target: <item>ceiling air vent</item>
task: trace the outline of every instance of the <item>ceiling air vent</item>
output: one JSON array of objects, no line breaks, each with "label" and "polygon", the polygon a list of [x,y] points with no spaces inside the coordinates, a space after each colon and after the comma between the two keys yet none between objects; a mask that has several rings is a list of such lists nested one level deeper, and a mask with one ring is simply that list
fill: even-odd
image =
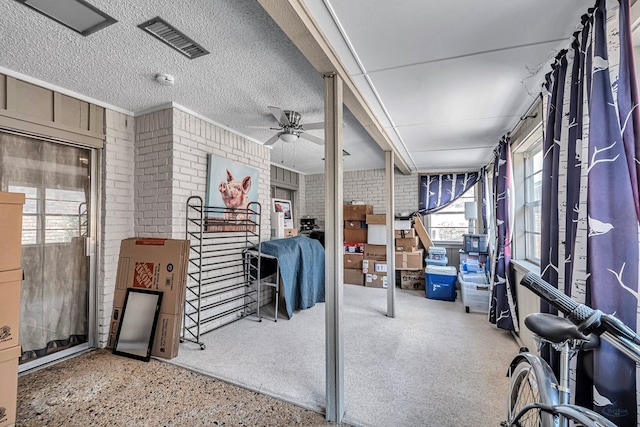
[{"label": "ceiling air vent", "polygon": [[159,17],[156,17],[139,25],[138,27],[160,40],[184,55],[191,59],[194,59],[209,53],[208,51],[191,39]]}]

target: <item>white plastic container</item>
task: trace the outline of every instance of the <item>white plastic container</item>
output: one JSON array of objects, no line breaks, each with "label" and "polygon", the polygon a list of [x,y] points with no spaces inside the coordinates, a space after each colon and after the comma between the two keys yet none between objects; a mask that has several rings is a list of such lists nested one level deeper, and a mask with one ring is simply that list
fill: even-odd
[{"label": "white plastic container", "polygon": [[473,280],[475,278],[468,278],[472,280],[466,280],[468,274],[459,274],[458,279],[462,295],[462,300],[466,313],[473,312],[487,313],[489,309],[490,296],[489,285],[486,281],[479,283]]}]

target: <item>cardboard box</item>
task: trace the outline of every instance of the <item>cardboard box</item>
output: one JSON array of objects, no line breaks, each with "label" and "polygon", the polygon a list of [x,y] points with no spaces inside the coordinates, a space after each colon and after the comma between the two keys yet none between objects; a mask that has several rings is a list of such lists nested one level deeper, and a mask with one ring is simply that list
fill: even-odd
[{"label": "cardboard box", "polygon": [[366,229],[367,227],[366,221],[354,220],[352,221],[344,221],[344,229]]},{"label": "cardboard box", "polygon": [[424,248],[427,249],[433,245],[432,241],[429,236],[427,231],[418,215],[414,220],[414,228]]},{"label": "cardboard box", "polygon": [[369,224],[367,231],[367,243],[374,245],[387,245],[387,235],[386,237],[387,232],[386,225],[374,224]]},{"label": "cardboard box", "polygon": [[122,240],[120,250],[114,298],[114,307],[123,307],[127,288],[130,287],[164,291],[160,313],[182,315],[184,307],[186,288],[188,261],[190,241],[188,240],[149,238],[132,238]]},{"label": "cardboard box", "polygon": [[343,207],[343,221],[365,221],[367,214],[373,214],[373,205],[347,205],[346,203]]},{"label": "cardboard box", "polygon": [[344,234],[343,238],[344,242],[357,243],[367,243],[368,229],[353,229],[344,229]]},{"label": "cardboard box", "polygon": [[355,253],[351,254],[344,254],[344,258],[343,263],[344,269],[355,269],[360,270],[362,269],[364,256],[362,253]]},{"label": "cardboard box", "polygon": [[387,288],[387,281],[388,281],[386,273],[371,273],[365,275],[365,287]]},{"label": "cardboard box", "polygon": [[419,269],[423,268],[423,250],[422,249],[412,252],[395,252],[395,269]]},{"label": "cardboard box", "polygon": [[[151,354],[153,356],[168,359],[176,357],[178,353],[182,321],[182,315],[160,313],[157,320],[155,334]],[[111,331],[107,347],[112,348],[115,343],[118,328],[122,315],[122,307],[114,307],[111,319]]]},{"label": "cardboard box", "polygon": [[364,286],[364,275],[361,269],[343,269],[343,282],[346,284],[350,284]]},{"label": "cardboard box", "polygon": [[425,274],[423,269],[418,270],[396,270],[396,274],[399,279],[400,286],[402,289],[419,290],[425,290]]},{"label": "cardboard box", "polygon": [[[417,248],[419,244],[419,240],[417,236],[412,238],[406,237],[408,238],[397,238],[395,239],[395,243],[396,247],[415,247]],[[403,250],[397,249],[398,251],[402,251]]]},{"label": "cardboard box", "polygon": [[416,237],[416,233],[414,228],[410,228],[410,229],[395,230],[394,234],[396,239],[401,238],[412,238]]},{"label": "cardboard box", "polygon": [[25,194],[21,193],[0,192],[0,237],[0,271],[7,271],[21,269],[22,235],[22,218],[23,206],[25,202]]},{"label": "cardboard box", "polygon": [[18,370],[19,358],[21,355],[21,347],[17,345],[0,351],[0,427],[14,426],[16,419],[17,396],[18,378]]},{"label": "cardboard box", "polygon": [[289,229],[284,229],[284,237],[293,237],[298,235],[298,230],[294,228],[287,228]]},{"label": "cardboard box", "polygon": [[370,273],[387,273],[387,266],[386,261],[382,260],[377,260],[365,259],[363,260],[362,269],[363,273],[367,274]]},{"label": "cardboard box", "polygon": [[19,342],[20,299],[22,275],[22,269],[0,272],[0,351],[8,348],[17,346]]},{"label": "cardboard box", "polygon": [[343,245],[344,249],[344,253],[359,253],[363,254],[364,252],[364,243],[360,243],[344,242]]},{"label": "cardboard box", "polygon": [[380,225],[386,225],[386,214],[367,214],[366,217],[366,224],[369,225],[375,224]]},{"label": "cardboard box", "polygon": [[380,245],[364,244],[364,255],[365,259],[383,260],[386,259],[386,245]]}]

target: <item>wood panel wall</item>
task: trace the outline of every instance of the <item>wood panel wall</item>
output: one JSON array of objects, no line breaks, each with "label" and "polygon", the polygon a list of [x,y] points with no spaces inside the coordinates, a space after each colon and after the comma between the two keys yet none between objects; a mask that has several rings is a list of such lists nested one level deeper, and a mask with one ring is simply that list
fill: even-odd
[{"label": "wood panel wall", "polygon": [[39,135],[44,137],[79,143],[93,147],[102,148],[105,137],[105,115],[104,108],[91,103],[74,98],[49,89],[8,76],[0,74],[0,128],[21,133]]}]

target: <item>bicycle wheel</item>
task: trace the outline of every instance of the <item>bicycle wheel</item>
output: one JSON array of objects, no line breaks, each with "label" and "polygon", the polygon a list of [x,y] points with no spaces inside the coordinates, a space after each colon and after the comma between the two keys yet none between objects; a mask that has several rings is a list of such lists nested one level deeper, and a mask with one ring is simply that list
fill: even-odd
[{"label": "bicycle wheel", "polygon": [[[530,354],[526,356],[522,356],[510,373],[509,392],[507,406],[507,418],[509,426],[514,425],[521,427],[551,427],[555,426],[553,414],[542,411],[534,404],[539,403],[546,405],[555,405],[559,404],[557,392],[553,385],[557,383],[555,376],[547,364],[538,357]],[[517,424],[512,423],[517,419]]]}]

